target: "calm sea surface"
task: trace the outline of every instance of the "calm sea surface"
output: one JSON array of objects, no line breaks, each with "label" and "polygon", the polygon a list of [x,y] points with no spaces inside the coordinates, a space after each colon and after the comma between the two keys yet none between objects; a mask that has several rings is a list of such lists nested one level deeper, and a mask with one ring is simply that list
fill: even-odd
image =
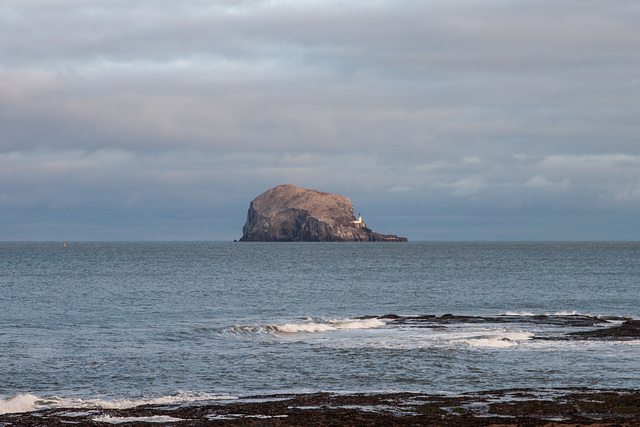
[{"label": "calm sea surface", "polygon": [[527,387],[640,388],[640,340],[602,340],[566,339],[566,333],[617,326],[627,317],[640,319],[640,243],[359,243],[70,243],[0,243],[0,411],[17,396],[28,395],[40,402],[104,400],[191,399],[275,393],[329,391],[352,392],[410,391],[461,393],[467,391]]}]

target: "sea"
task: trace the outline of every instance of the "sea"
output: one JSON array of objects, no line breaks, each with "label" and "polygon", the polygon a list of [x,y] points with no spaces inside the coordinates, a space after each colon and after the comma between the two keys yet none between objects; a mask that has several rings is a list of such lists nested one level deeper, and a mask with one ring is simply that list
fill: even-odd
[{"label": "sea", "polygon": [[640,388],[640,339],[579,339],[572,333],[620,326],[625,319],[640,319],[640,242],[466,242],[345,243],[128,242],[4,242],[0,244],[0,414],[60,406],[83,407],[89,405],[118,408],[153,403],[195,402],[289,393],[365,393],[420,392],[451,395],[489,390],[581,388],[602,389]]}]

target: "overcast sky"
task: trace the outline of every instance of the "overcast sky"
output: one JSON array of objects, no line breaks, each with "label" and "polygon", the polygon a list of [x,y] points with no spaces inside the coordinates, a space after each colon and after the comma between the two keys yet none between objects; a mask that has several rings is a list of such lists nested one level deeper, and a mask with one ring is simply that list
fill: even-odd
[{"label": "overcast sky", "polygon": [[290,184],[346,195],[374,231],[398,234],[413,240],[640,240],[640,3],[636,0],[367,0],[216,0],[0,0],[0,240],[232,240],[241,236],[250,200],[277,184]]}]

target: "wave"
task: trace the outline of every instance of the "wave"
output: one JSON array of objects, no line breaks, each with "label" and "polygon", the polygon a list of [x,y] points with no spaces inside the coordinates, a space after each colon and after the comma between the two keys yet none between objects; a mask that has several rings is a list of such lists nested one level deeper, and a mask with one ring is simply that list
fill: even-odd
[{"label": "wave", "polygon": [[186,404],[196,402],[218,400],[234,400],[239,398],[233,396],[186,392],[181,391],[173,395],[157,397],[129,399],[103,399],[99,398],[89,399],[52,397],[40,398],[32,394],[21,394],[11,398],[5,399],[0,399],[0,414],[13,413],[30,412],[46,408],[63,408],[86,409],[90,408],[105,409],[128,409],[146,405],[175,405]]},{"label": "wave", "polygon": [[507,311],[500,315],[506,317],[535,317],[542,318],[546,317],[557,318],[577,318],[592,319],[612,321],[623,321],[633,317],[634,316],[622,315],[609,315],[585,313],[580,312],[575,310],[571,311],[563,310],[565,311],[548,312],[536,314],[528,311]]},{"label": "wave", "polygon": [[38,399],[35,395],[31,394],[21,394],[14,397],[6,399],[0,399],[0,415],[10,413],[15,413],[30,412],[36,410],[36,403]]},{"label": "wave", "polygon": [[386,325],[386,322],[377,318],[357,319],[338,319],[322,321],[318,321],[308,318],[302,323],[290,323],[275,325],[254,325],[234,326],[229,330],[233,333],[249,333],[253,334],[274,333],[290,334],[303,333],[313,333],[352,329],[366,329],[377,328]]},{"label": "wave", "polygon": [[548,312],[536,314],[528,311],[509,311],[509,310],[502,314],[505,316],[560,316],[558,317],[567,316],[572,316],[595,317],[602,317],[599,315],[585,313],[581,313],[575,310],[571,311],[560,311],[552,313]]},{"label": "wave", "polygon": [[[430,314],[418,315],[414,314],[404,315],[388,314],[381,316],[366,316],[355,318],[332,319],[302,318],[295,322],[288,323],[255,325],[238,325],[218,331],[221,335],[234,334],[266,335],[279,336],[321,333],[349,329],[368,329],[384,327],[390,334],[415,328],[422,331],[420,336],[441,339],[445,338],[441,332],[445,331],[458,333],[463,331],[466,336],[458,337],[473,347],[497,347],[505,348],[514,347],[524,340],[537,339],[547,340],[554,339],[580,339],[581,335],[574,335],[573,331],[581,331],[585,328],[610,329],[621,326],[629,319],[628,317],[585,314],[574,311],[567,311],[544,314],[536,314],[525,311],[521,312],[508,311],[502,314],[473,316],[446,314],[438,316]],[[504,335],[500,331],[505,328],[511,331],[520,331],[525,330],[524,335]],[[466,335],[470,332],[477,334],[474,336]],[[478,328],[485,330],[478,334]],[[427,335],[426,329],[433,331]],[[625,339],[632,338],[625,335]]]},{"label": "wave", "polygon": [[277,334],[318,333],[347,329],[365,329],[378,328],[386,325],[392,327],[397,326],[427,328],[443,328],[455,325],[474,324],[501,324],[546,325],[573,327],[611,326],[623,322],[630,318],[626,316],[613,316],[586,314],[575,311],[561,311],[552,313],[538,314],[527,311],[506,311],[500,314],[492,315],[458,315],[448,314],[440,315],[426,314],[422,315],[418,314],[398,315],[394,314],[378,315],[369,315],[356,318],[347,318],[330,320],[309,318],[301,318],[296,322],[277,324],[236,325],[230,328],[218,329],[204,328],[200,330],[208,332],[213,330],[218,334],[224,335],[231,334],[264,334],[268,335]]},{"label": "wave", "polygon": [[518,346],[521,341],[527,341],[533,339],[534,335],[533,333],[520,331],[515,331],[511,332],[507,332],[499,334],[475,337],[459,340],[457,341],[477,348],[510,348]]},{"label": "wave", "polygon": [[535,314],[531,312],[525,311],[518,312],[516,311],[507,311],[501,315],[508,316],[520,316],[531,317],[535,316]]},{"label": "wave", "polygon": [[377,328],[385,325],[386,323],[376,318],[370,319],[352,319],[334,320],[323,323],[318,323],[314,321],[303,324],[287,324],[274,326],[280,332],[287,333],[310,332],[321,332],[346,329],[366,329]]},{"label": "wave", "polygon": [[237,397],[229,396],[214,395],[207,393],[200,393],[180,392],[174,395],[164,396],[152,398],[124,399],[90,399],[86,400],[78,399],[76,403],[82,408],[93,407],[104,409],[127,409],[145,405],[171,405],[214,400],[230,400],[237,399]]}]

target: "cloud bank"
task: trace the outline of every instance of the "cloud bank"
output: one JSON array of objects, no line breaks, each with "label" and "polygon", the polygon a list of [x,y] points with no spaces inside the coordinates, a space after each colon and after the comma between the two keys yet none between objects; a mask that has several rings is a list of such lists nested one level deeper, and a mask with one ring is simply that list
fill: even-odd
[{"label": "cloud bank", "polygon": [[397,0],[361,1],[235,1],[9,0],[0,4],[0,240],[232,239],[240,236],[250,199],[274,185],[288,183],[347,195],[377,231],[407,235],[412,240],[640,239],[640,184],[640,7],[633,1],[569,0],[561,3],[548,1],[464,0],[421,2]]}]

